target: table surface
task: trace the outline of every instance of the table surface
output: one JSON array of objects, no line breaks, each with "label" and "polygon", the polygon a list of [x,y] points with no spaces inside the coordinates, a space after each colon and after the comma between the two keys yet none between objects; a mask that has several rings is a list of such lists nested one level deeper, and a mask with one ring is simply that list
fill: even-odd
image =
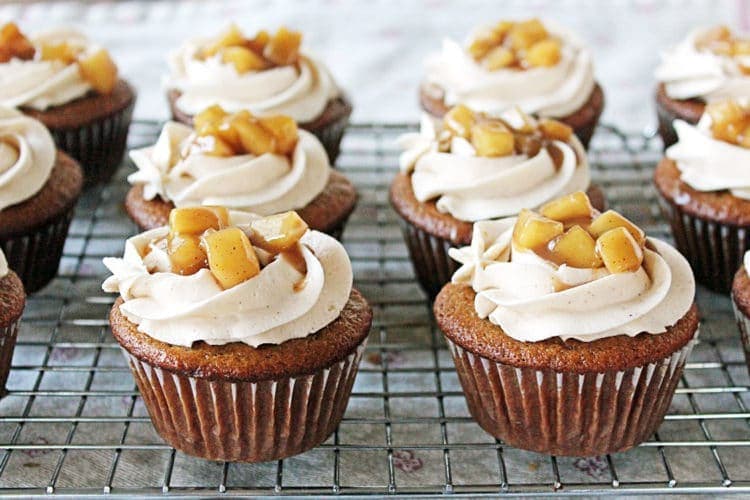
[{"label": "table surface", "polygon": [[750,2],[746,0],[693,0],[660,2],[656,0],[600,2],[577,0],[508,0],[499,5],[493,2],[436,0],[391,1],[343,0],[313,0],[302,2],[271,0],[223,1],[42,2],[0,3],[0,21],[15,19],[26,31],[66,24],[78,27],[112,50],[123,74],[138,87],[137,119],[166,119],[168,112],[161,87],[166,55],[186,38],[198,34],[213,34],[233,20],[249,31],[284,24],[304,31],[306,45],[326,61],[339,81],[355,100],[354,122],[415,122],[419,116],[415,92],[422,75],[424,56],[438,48],[444,36],[462,39],[473,26],[486,20],[540,16],[553,19],[578,31],[593,49],[596,75],[606,91],[607,104],[603,119],[626,130],[643,130],[655,122],[651,95],[654,87],[653,74],[661,50],[678,40],[694,26],[724,23],[741,30],[750,27]]}]

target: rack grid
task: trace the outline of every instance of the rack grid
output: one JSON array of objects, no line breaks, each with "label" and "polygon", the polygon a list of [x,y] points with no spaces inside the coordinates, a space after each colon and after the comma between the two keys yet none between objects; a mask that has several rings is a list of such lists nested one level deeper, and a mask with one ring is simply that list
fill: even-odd
[{"label": "rack grid", "polygon": [[[449,354],[431,316],[430,305],[416,283],[395,216],[387,201],[387,188],[397,164],[396,136],[415,127],[408,125],[356,124],[349,129],[338,166],[356,183],[361,199],[343,237],[354,266],[356,286],[369,298],[375,312],[374,324],[349,407],[339,428],[326,443],[298,457],[264,464],[216,463],[189,457],[167,446],[154,431],[123,357],[107,328],[107,313],[115,297],[103,293],[99,285],[107,273],[100,258],[121,254],[125,238],[137,232],[121,208],[131,164],[125,164],[111,184],[88,191],[80,201],[57,279],[28,301],[14,358],[8,394],[0,403],[0,494],[26,496],[95,496],[316,495],[430,495],[447,493],[489,495],[502,493],[534,496],[562,494],[614,495],[683,493],[750,494],[750,381],[728,299],[699,288],[698,299],[702,314],[701,341],[691,356],[667,418],[653,439],[626,453],[590,458],[557,458],[510,448],[483,432],[469,416]],[[611,126],[601,126],[590,150],[593,180],[604,187],[611,206],[628,214],[650,234],[668,239],[668,229],[659,214],[650,180],[652,169],[661,154],[659,141],[640,134],[625,134]],[[154,142],[161,125],[141,121],[132,125],[131,148]]]}]

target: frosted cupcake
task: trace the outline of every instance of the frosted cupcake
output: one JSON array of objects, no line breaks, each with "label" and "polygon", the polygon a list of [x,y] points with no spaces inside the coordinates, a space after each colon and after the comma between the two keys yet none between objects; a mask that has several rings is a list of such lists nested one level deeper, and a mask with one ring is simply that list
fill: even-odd
[{"label": "frosted cupcake", "polygon": [[192,39],[181,46],[169,59],[170,73],[165,83],[174,120],[191,125],[193,116],[209,106],[217,104],[230,112],[249,110],[255,114],[282,114],[292,117],[301,127],[317,136],[324,145],[332,164],[337,159],[341,140],[352,111],[352,106],[325,66],[301,47],[302,34],[282,27],[272,35],[265,31],[260,31],[252,38],[247,38],[235,24],[216,37]]},{"label": "frosted cupcake", "polygon": [[591,56],[588,49],[576,35],[561,27],[535,19],[521,21],[504,21],[476,29],[463,44],[450,39],[444,39],[441,51],[429,56],[426,63],[426,75],[420,90],[420,101],[423,109],[434,116],[441,117],[455,104],[464,104],[478,111],[494,114],[513,106],[518,106],[527,113],[557,119],[572,127],[582,144],[587,147],[604,107],[604,96],[601,88],[595,81]]},{"label": "frosted cupcake", "polygon": [[750,275],[747,273],[750,268],[750,250],[744,254],[743,265],[734,276],[731,293],[735,315],[741,335],[741,339],[748,368],[750,371]]},{"label": "frosted cupcake", "polygon": [[537,213],[525,210],[518,217],[475,223],[471,246],[449,252],[462,266],[436,298],[434,309],[436,320],[448,341],[470,412],[482,428],[508,445],[547,454],[569,456],[593,456],[627,450],[648,439],[663,420],[681,376],[684,365],[698,334],[698,314],[694,303],[695,287],[691,269],[680,253],[662,241],[646,237],[642,230],[615,211],[597,212],[582,191],[550,202]]},{"label": "frosted cupcake", "polygon": [[679,141],[665,151],[665,156],[656,167],[654,178],[663,212],[670,224],[677,248],[687,257],[699,282],[716,291],[726,293],[730,290],[735,273],[742,263],[743,254],[750,244],[750,175],[746,168],[750,158],[750,113],[747,101],[716,101],[706,105],[706,112],[696,126],[682,120],[675,120],[674,125]]},{"label": "frosted cupcake", "polygon": [[664,52],[661,57],[661,62],[656,71],[656,78],[658,82],[656,97],[659,125],[659,132],[666,148],[679,140],[673,125],[674,120],[679,119],[691,124],[697,124],[700,118],[704,114],[706,102],[729,99],[750,97],[750,38],[743,34],[733,33],[727,26],[717,26],[710,28],[700,28],[692,31],[684,40]]},{"label": "frosted cupcake", "polygon": [[199,205],[218,205],[265,215],[295,209],[312,229],[340,237],[346,222],[356,205],[357,194],[353,185],[346,177],[332,169],[322,144],[312,133],[297,128],[297,124],[289,117],[281,115],[256,117],[245,111],[230,114],[218,106],[212,106],[195,116],[195,129],[177,122],[170,122],[165,125],[155,145],[131,151],[130,155],[138,170],[127,178],[133,187],[127,195],[125,205],[129,214],[142,229],[151,229],[166,225],[172,208]]},{"label": "frosted cupcake", "polygon": [[87,183],[104,182],[110,178],[123,158],[136,95],[134,89],[124,80],[119,78],[117,67],[105,49],[89,40],[82,34],[70,29],[59,29],[32,35],[27,38],[13,22],[0,27],[0,81],[3,89],[0,95],[0,105],[15,108],[40,121],[50,130],[58,147],[82,164]]},{"label": "frosted cupcake", "polygon": [[293,211],[264,218],[241,212],[229,212],[223,207],[191,207],[174,209],[168,225],[129,238],[123,259],[108,258],[103,261],[113,274],[103,285],[104,290],[121,294],[109,313],[113,335],[122,347],[157,432],[171,445],[186,453],[213,460],[258,462],[280,459],[308,450],[326,440],[342,419],[370,328],[372,313],[365,299],[352,286],[352,266],[342,245],[330,236],[309,229]]},{"label": "frosted cupcake", "polygon": [[456,269],[456,264],[447,256],[450,246],[464,246],[471,242],[473,221],[516,215],[525,206],[537,207],[558,196],[581,190],[588,190],[596,207],[603,210],[605,203],[603,193],[598,187],[590,185],[590,171],[585,151],[569,126],[551,119],[535,120],[515,107],[494,118],[460,105],[451,109],[441,121],[423,115],[419,133],[406,134],[398,140],[404,151],[400,158],[401,171],[391,183],[390,202],[402,219],[404,235],[417,278],[430,297],[434,297]]}]

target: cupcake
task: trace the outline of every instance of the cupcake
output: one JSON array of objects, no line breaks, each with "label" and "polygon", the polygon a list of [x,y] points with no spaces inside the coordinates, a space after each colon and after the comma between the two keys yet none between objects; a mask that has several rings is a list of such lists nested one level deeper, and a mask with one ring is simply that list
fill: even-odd
[{"label": "cupcake", "polygon": [[583,145],[587,147],[604,107],[603,91],[594,78],[591,56],[584,44],[572,33],[561,27],[535,19],[521,21],[504,21],[475,30],[463,45],[445,38],[441,51],[430,56],[426,63],[426,75],[420,90],[421,108],[435,117],[441,117],[455,104],[464,104],[478,111],[495,114],[515,104],[525,111],[543,117],[554,118],[570,126]]},{"label": "cupcake", "polygon": [[60,29],[43,33],[27,38],[13,22],[0,27],[0,79],[3,83],[0,105],[15,108],[40,121],[49,129],[58,147],[79,162],[83,167],[87,184],[108,181],[123,158],[136,95],[132,87],[125,80],[118,78],[118,70],[107,51],[73,30]]},{"label": "cupcake", "polygon": [[537,213],[525,210],[516,218],[476,222],[471,247],[450,250],[450,255],[463,265],[435,299],[434,314],[451,350],[470,413],[483,429],[510,446],[558,456],[594,456],[627,450],[650,437],[663,420],[681,376],[686,359],[697,339],[699,318],[694,301],[695,287],[691,269],[679,252],[660,240],[645,237],[643,231],[618,213],[611,210],[601,214],[592,207],[584,193],[580,192],[549,202]]},{"label": "cupcake", "polygon": [[736,98],[750,97],[750,40],[734,34],[725,25],[716,27],[696,29],[677,45],[664,52],[661,57],[661,62],[656,71],[657,86],[656,99],[659,133],[662,138],[665,148],[675,143],[678,139],[673,123],[677,118],[691,124],[697,124],[705,110],[706,102]]},{"label": "cupcake", "polygon": [[264,217],[219,207],[185,207],[172,210],[169,225],[127,239],[124,259],[106,258],[103,263],[114,273],[103,284],[104,291],[120,293],[109,315],[112,332],[124,351],[156,431],[172,446],[186,453],[212,460],[256,462],[280,459],[303,452],[323,442],[334,431],[345,411],[372,321],[372,310],[359,292],[352,287],[352,267],[343,246],[331,236],[309,229],[294,211]]},{"label": "cupcake", "polygon": [[74,209],[83,186],[83,173],[77,162],[64,153],[56,149],[52,136],[42,123],[13,109],[0,107],[0,248],[5,254],[9,266],[21,279],[28,294],[43,287],[56,275]]},{"label": "cupcake", "polygon": [[165,125],[155,145],[131,151],[130,155],[138,170],[127,178],[133,186],[126,198],[126,210],[141,229],[152,229],[166,225],[172,208],[199,205],[221,205],[233,209],[266,215],[295,209],[312,229],[340,237],[346,222],[356,205],[357,193],[352,183],[343,175],[332,170],[323,146],[312,133],[298,129],[292,118],[283,115],[256,117],[245,111],[230,114],[215,104],[195,116],[196,130],[175,121]]},{"label": "cupcake", "polygon": [[731,294],[735,315],[741,335],[742,343],[748,368],[750,371],[750,275],[747,273],[750,268],[750,251],[745,253],[743,266],[737,272],[733,280]]},{"label": "cupcake", "polygon": [[730,290],[735,272],[741,265],[744,252],[750,245],[750,176],[745,171],[745,166],[750,159],[750,111],[746,102],[729,101],[717,101],[707,105],[705,113],[696,126],[681,120],[675,120],[674,127],[678,136],[678,142],[666,150],[665,155],[655,169],[654,178],[662,211],[670,224],[677,248],[685,255],[693,268],[697,281],[715,291],[726,293]]},{"label": "cupcake", "polygon": [[517,108],[508,109],[498,117],[490,117],[461,105],[451,109],[441,121],[426,115],[422,117],[419,133],[406,134],[398,139],[403,151],[400,158],[400,170],[390,187],[390,202],[402,220],[404,236],[418,281],[432,299],[458,268],[448,256],[450,246],[466,246],[472,241],[472,222],[515,215],[526,206],[537,207],[558,196],[588,189],[595,207],[603,210],[605,202],[602,191],[589,183],[590,173],[585,151],[569,126],[551,119],[533,119]]},{"label": "cupcake", "polygon": [[9,269],[2,250],[0,250],[0,392],[5,393],[5,386],[10,370],[13,353],[17,338],[18,326],[26,301],[23,285],[17,275]]},{"label": "cupcake", "polygon": [[290,116],[304,129],[316,135],[323,144],[332,164],[336,160],[343,135],[352,111],[352,105],[337,85],[327,68],[319,61],[301,48],[302,34],[282,27],[273,35],[261,30],[252,38],[247,38],[236,25],[232,25],[218,37],[193,39],[182,45],[169,59],[170,73],[166,81],[167,95],[174,120],[190,125],[195,114],[216,103],[230,112],[248,110],[258,115],[281,114]]}]

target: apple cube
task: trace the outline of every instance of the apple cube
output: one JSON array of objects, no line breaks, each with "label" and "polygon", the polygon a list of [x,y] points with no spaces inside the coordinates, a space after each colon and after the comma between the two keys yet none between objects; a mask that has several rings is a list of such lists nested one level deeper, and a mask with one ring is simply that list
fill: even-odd
[{"label": "apple cube", "polygon": [[205,47],[203,49],[202,53],[204,57],[211,57],[218,53],[223,48],[233,46],[241,46],[245,41],[243,33],[236,24],[231,24],[226,31],[219,35],[219,37]]},{"label": "apple cube", "polygon": [[578,191],[558,198],[547,203],[540,208],[541,215],[562,222],[579,219],[590,219],[594,210],[587,195],[582,191]]},{"label": "apple cube", "polygon": [[206,251],[209,269],[216,280],[225,289],[229,289],[252,278],[260,273],[260,264],[255,251],[247,236],[240,228],[232,227],[215,231],[211,231],[204,234],[201,239],[202,245]]},{"label": "apple cube", "polygon": [[594,238],[598,238],[608,231],[615,228],[622,227],[627,230],[639,245],[645,244],[645,234],[642,229],[614,210],[608,210],[594,219],[588,229],[590,233]]},{"label": "apple cube", "polygon": [[171,268],[172,272],[182,275],[192,275],[207,266],[207,257],[205,252],[200,243],[200,237],[193,234],[176,234],[170,233],[168,238],[167,251],[171,264]]},{"label": "apple cube", "polygon": [[544,137],[551,140],[557,140],[567,142],[573,134],[573,129],[566,124],[556,120],[546,118],[539,120],[539,127]]},{"label": "apple cube", "polygon": [[308,229],[308,225],[301,219],[297,213],[293,211],[273,215],[256,220],[251,223],[251,227],[252,231],[249,236],[252,244],[274,255],[288,250],[294,246]]},{"label": "apple cube", "polygon": [[232,64],[239,75],[251,71],[256,71],[264,69],[267,65],[265,60],[260,56],[248,48],[235,46],[221,48],[219,52],[223,63]]},{"label": "apple cube", "polygon": [[511,49],[502,46],[498,46],[489,51],[484,58],[483,63],[484,67],[490,71],[494,71],[511,66],[516,62],[515,55]]},{"label": "apple cube", "polygon": [[561,60],[561,51],[560,42],[555,39],[547,39],[534,43],[527,51],[524,60],[531,67],[550,67],[555,65]]},{"label": "apple cube", "polygon": [[516,23],[509,31],[508,36],[510,39],[513,50],[525,50],[538,42],[547,38],[548,34],[547,30],[539,19],[534,18],[526,21]]},{"label": "apple cube", "polygon": [[217,206],[199,206],[195,207],[190,207],[176,208],[171,210],[169,218],[170,233],[188,234],[199,235],[209,229],[218,230],[225,228],[229,223],[229,215],[228,211],[225,207]]},{"label": "apple cube", "polygon": [[443,119],[443,123],[445,127],[456,135],[467,139],[470,137],[471,129],[476,121],[476,117],[474,113],[471,109],[464,105],[459,104],[450,109],[445,115]]},{"label": "apple cube", "polygon": [[258,156],[268,153],[276,153],[277,141],[273,134],[269,131],[255,118],[246,119],[237,117],[231,123],[238,136],[240,144],[245,152]]},{"label": "apple cube", "polygon": [[640,245],[626,228],[622,227],[617,227],[606,232],[599,237],[596,242],[596,249],[604,264],[608,271],[612,273],[617,273],[634,272],[641,266],[643,259],[643,251]]},{"label": "apple cube", "polygon": [[264,49],[263,54],[266,59],[277,65],[288,65],[297,62],[302,39],[301,32],[291,31],[282,26],[270,39]]},{"label": "apple cube", "polygon": [[475,149],[478,156],[491,157],[505,156],[514,153],[514,136],[512,132],[500,122],[482,122],[474,125],[471,129],[471,142]]},{"label": "apple cube", "polygon": [[298,127],[296,122],[290,117],[282,115],[263,117],[259,119],[263,127],[272,133],[276,140],[276,149],[278,154],[287,155],[292,154],[298,141]]},{"label": "apple cube", "polygon": [[524,208],[519,215],[514,228],[513,239],[518,247],[534,250],[546,246],[548,242],[563,234],[564,230],[564,225],[560,222],[552,220],[537,214]]},{"label": "apple cube", "polygon": [[40,52],[41,60],[48,61],[58,60],[67,65],[71,64],[77,60],[80,53],[79,49],[75,48],[64,42],[56,44],[42,43],[40,47]]},{"label": "apple cube", "polygon": [[92,87],[96,91],[101,94],[110,94],[114,88],[118,78],[118,71],[116,66],[109,54],[105,49],[100,49],[89,56],[81,58],[78,62],[81,75]]},{"label": "apple cube", "polygon": [[4,25],[0,28],[0,62],[7,62],[14,57],[23,60],[28,60],[34,57],[36,50],[27,37],[23,34],[15,23],[10,22]]},{"label": "apple cube", "polygon": [[552,260],[558,264],[565,264],[577,268],[596,268],[601,267],[602,261],[596,253],[596,242],[588,232],[579,225],[574,225],[563,234],[555,239],[550,250],[551,252]]}]

